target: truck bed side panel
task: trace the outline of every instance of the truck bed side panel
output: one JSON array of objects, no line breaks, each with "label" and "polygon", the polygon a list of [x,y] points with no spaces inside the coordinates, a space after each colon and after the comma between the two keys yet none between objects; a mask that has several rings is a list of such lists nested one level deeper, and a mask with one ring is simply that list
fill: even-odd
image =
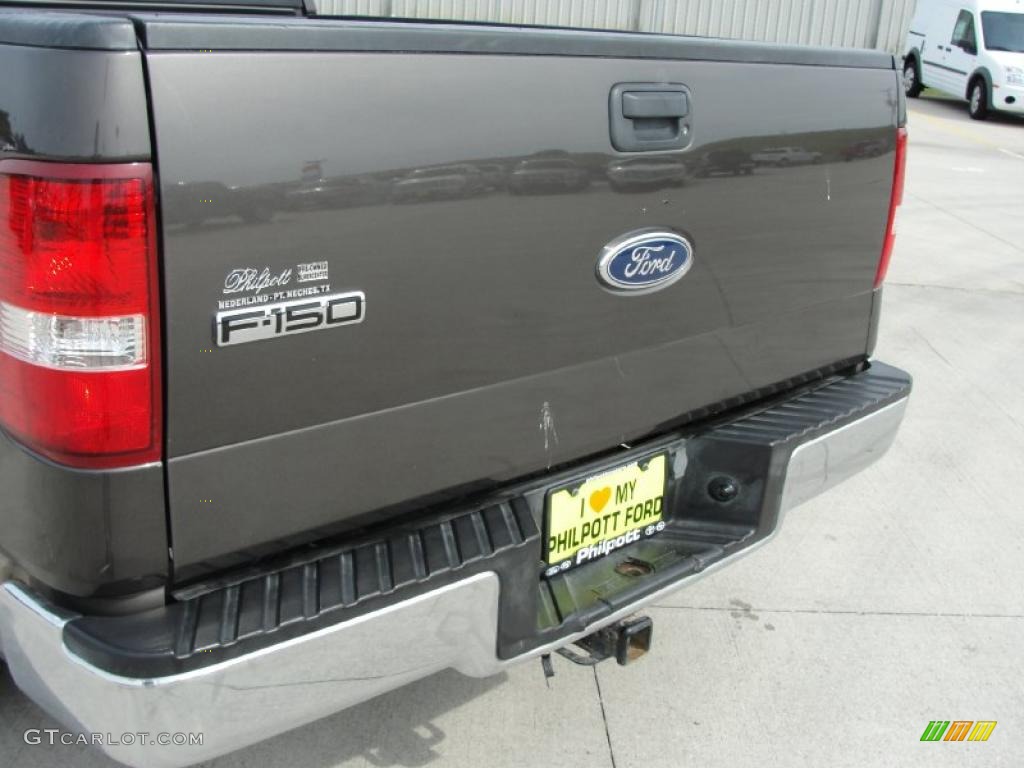
[{"label": "truck bed side panel", "polygon": [[[13,42],[0,42],[0,158],[76,162],[122,162],[150,160],[151,152],[143,63],[130,21],[110,17],[38,12],[17,12],[0,14],[0,39]],[[163,467],[158,464],[118,471],[75,471],[60,467],[27,452],[4,434],[0,439],[0,548],[32,577],[55,589],[78,596],[132,592],[164,585],[168,567]]]}]

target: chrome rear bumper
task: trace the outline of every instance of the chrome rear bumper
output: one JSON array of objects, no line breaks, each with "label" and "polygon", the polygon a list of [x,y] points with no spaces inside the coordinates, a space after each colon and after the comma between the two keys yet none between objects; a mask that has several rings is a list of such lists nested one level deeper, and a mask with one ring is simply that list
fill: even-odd
[{"label": "chrome rear bumper", "polygon": [[[498,658],[499,576],[493,571],[485,572],[355,618],[223,662],[180,674],[143,679],[114,676],[77,657],[64,642],[64,626],[75,617],[52,607],[17,582],[9,581],[0,586],[0,645],[18,687],[70,730],[88,734],[112,734],[120,744],[105,742],[100,747],[117,761],[142,768],[186,766],[252,744],[448,668],[476,678],[496,674],[511,664],[546,653],[620,619],[709,572],[727,564],[771,538],[777,528],[740,551],[636,601],[577,632],[511,659]],[[780,510],[794,506],[851,476],[882,456],[894,439],[908,402],[906,396],[795,448],[786,466]],[[159,734],[202,733],[202,744],[156,744]],[[124,743],[123,734],[133,734],[132,743]]]}]

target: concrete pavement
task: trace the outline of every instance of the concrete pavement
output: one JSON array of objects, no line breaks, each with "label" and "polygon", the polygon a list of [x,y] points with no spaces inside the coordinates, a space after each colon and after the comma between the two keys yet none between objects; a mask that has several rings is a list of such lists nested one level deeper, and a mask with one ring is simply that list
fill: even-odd
[{"label": "concrete pavement", "polygon": [[[841,487],[791,512],[776,541],[735,565],[677,593],[649,612],[655,619],[655,651],[636,666],[582,669],[555,658],[556,677],[546,685],[538,664],[523,665],[493,680],[471,680],[449,672],[208,764],[208,768],[243,766],[455,768],[543,765],[631,768],[635,766],[1017,766],[1024,755],[1024,510],[1017,484],[1024,472],[1024,120],[1001,118],[974,124],[961,103],[927,97],[910,103],[911,154],[897,246],[888,280],[877,356],[912,371],[916,389],[901,435],[884,461]],[[24,729],[57,726],[0,676],[0,752],[7,766],[112,766],[100,754],[75,747],[27,747],[21,739]],[[999,724],[987,743],[920,743],[919,736],[932,719],[998,720]]]}]

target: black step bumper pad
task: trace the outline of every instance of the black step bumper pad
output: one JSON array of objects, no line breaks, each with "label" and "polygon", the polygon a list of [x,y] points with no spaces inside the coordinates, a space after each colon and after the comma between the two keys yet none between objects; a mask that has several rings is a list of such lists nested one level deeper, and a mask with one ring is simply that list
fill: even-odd
[{"label": "black step bumper pad", "polygon": [[[377,532],[370,531],[356,541],[307,550],[288,559],[180,590],[170,605],[143,613],[117,617],[81,616],[66,623],[64,642],[75,655],[107,672],[133,678],[160,677],[205,667],[358,617],[483,572],[496,572],[500,581],[497,658],[510,659],[578,632],[767,539],[779,525],[788,465],[795,449],[907,399],[912,384],[909,375],[879,362],[852,374],[830,377],[729,416],[719,418],[528,481],[457,510],[431,510]],[[544,576],[542,533],[546,497],[549,489],[661,451],[668,455],[664,531],[597,560],[551,577]],[[726,500],[715,499],[708,485],[723,478],[733,483],[736,493]]]}]

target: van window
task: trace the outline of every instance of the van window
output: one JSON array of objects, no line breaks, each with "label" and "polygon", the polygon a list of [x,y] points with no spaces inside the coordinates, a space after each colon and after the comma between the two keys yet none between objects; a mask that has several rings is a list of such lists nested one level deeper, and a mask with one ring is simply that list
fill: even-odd
[{"label": "van window", "polygon": [[1024,14],[1020,13],[996,12],[985,11],[981,15],[985,46],[989,50],[1024,53]]},{"label": "van window", "polygon": [[967,10],[962,10],[957,19],[952,36],[951,45],[960,47],[966,51],[972,53],[977,53],[977,46],[973,16],[971,12]]}]

